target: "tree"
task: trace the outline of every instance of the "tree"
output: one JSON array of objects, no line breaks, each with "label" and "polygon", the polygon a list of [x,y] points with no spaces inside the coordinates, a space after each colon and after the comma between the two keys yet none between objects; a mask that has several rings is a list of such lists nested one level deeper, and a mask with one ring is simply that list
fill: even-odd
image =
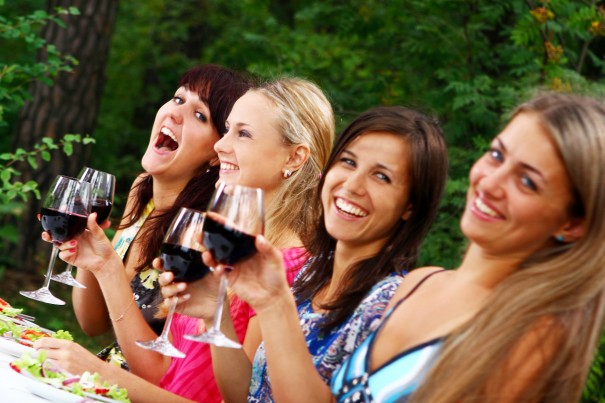
[{"label": "tree", "polygon": [[[69,133],[92,134],[95,127],[104,81],[104,71],[119,0],[48,0],[47,12],[51,13],[58,7],[74,7],[80,10],[80,15],[62,15],[61,20],[53,24],[46,24],[41,36],[59,52],[73,56],[80,63],[69,73],[60,73],[52,86],[49,82],[37,81],[32,84],[30,91],[32,98],[21,111],[12,147],[30,149],[44,137],[58,139]],[[39,228],[36,217],[39,210],[39,201],[35,200],[29,202],[23,216],[18,218],[18,231],[20,239],[12,253],[13,258],[21,263],[23,268],[34,268],[34,259],[39,242],[39,232],[31,229]],[[79,158],[71,158],[61,154],[42,170],[23,170],[24,181],[33,180],[43,189],[48,186],[53,177],[58,174],[75,175],[87,160],[87,150],[77,143],[74,147],[74,154]],[[37,57],[41,62],[49,59],[46,51],[41,51]]]}]

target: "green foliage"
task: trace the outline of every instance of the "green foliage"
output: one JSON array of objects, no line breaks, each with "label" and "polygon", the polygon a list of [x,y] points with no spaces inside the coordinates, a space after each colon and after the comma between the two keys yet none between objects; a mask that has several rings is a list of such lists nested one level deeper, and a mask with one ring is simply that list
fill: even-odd
[{"label": "green foliage", "polygon": [[[29,151],[19,148],[15,152],[4,153],[0,154],[0,159],[3,163],[0,166],[0,204],[5,206],[12,205],[8,203],[19,197],[23,202],[27,201],[30,193],[33,193],[36,198],[40,200],[40,194],[37,183],[31,180],[24,183],[15,179],[22,174],[12,166],[18,162],[25,162],[34,169],[38,169],[40,159],[48,163],[51,159],[51,151],[61,149],[68,156],[72,155],[73,149],[73,143],[80,143],[87,144],[94,143],[94,139],[88,136],[83,137],[75,134],[66,134],[57,142],[48,137],[43,138],[40,144],[34,145],[34,150]],[[0,208],[0,215],[3,213]]]}]

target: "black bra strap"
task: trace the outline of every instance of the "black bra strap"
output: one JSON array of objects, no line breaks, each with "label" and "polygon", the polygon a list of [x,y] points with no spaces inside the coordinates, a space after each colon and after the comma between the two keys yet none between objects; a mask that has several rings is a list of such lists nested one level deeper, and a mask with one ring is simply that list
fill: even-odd
[{"label": "black bra strap", "polygon": [[446,269],[441,269],[443,270],[438,270],[430,273],[428,274],[417,283],[412,289],[393,306],[392,310],[394,311],[401,303],[412,295],[422,284],[432,276],[435,274],[440,273],[447,271]]}]

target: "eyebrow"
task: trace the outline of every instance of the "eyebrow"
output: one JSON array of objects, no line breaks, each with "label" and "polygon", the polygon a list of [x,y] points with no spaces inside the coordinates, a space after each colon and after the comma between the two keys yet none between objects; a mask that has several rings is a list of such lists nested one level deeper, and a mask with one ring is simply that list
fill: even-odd
[{"label": "eyebrow", "polygon": [[[524,168],[534,173],[539,176],[542,180],[546,181],[546,180],[543,174],[536,168],[529,164],[522,162],[518,163]],[[502,150],[506,153],[507,149],[505,145],[502,140],[498,137],[497,136],[495,140],[496,140]]]},{"label": "eyebrow", "polygon": [[[376,167],[386,170],[388,170],[389,172],[393,172],[395,171],[391,168],[383,164],[377,162]],[[353,157],[357,157],[357,155],[351,151],[347,149],[343,149],[343,150],[341,153],[341,155],[346,153],[351,155]]]}]

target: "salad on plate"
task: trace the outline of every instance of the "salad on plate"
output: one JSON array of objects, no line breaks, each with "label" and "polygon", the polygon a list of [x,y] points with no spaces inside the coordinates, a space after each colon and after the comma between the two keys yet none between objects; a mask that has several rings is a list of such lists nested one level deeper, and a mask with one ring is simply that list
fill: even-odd
[{"label": "salad on plate", "polygon": [[10,363],[11,368],[17,372],[25,376],[44,383],[58,389],[83,397],[97,400],[113,402],[131,402],[128,398],[126,389],[120,388],[116,385],[111,385],[106,381],[102,381],[98,373],[85,372],[80,375],[73,375],[63,370],[51,362],[46,360],[46,356],[44,351],[40,350],[35,358],[26,352],[18,359]]}]

